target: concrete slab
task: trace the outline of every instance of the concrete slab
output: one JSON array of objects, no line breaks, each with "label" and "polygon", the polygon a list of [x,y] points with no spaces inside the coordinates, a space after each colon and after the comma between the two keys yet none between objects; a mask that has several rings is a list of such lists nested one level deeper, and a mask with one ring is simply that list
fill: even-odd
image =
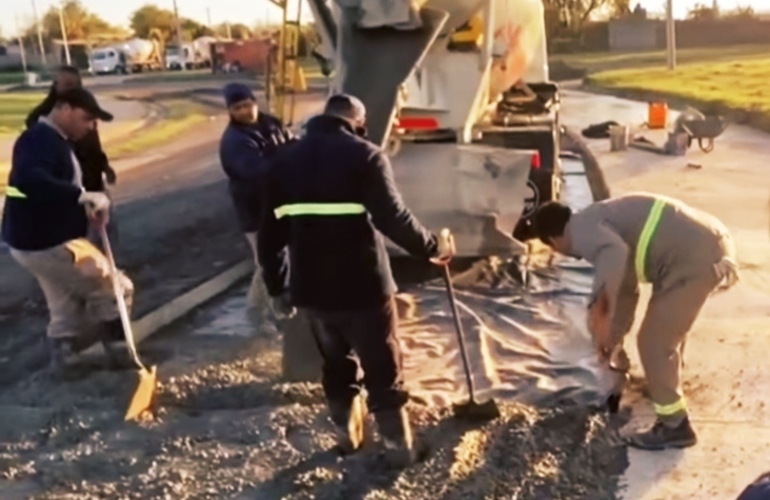
[{"label": "concrete slab", "polygon": [[[752,481],[769,467],[767,457],[770,450],[770,381],[767,377],[765,346],[770,342],[770,257],[770,242],[768,238],[768,188],[766,166],[770,151],[769,135],[746,127],[732,126],[717,140],[715,150],[709,155],[695,149],[683,157],[669,157],[632,149],[618,154],[609,152],[609,139],[586,141],[597,158],[614,195],[637,191],[651,191],[675,197],[714,214],[728,225],[736,241],[743,280],[733,291],[711,297],[688,339],[684,377],[684,388],[699,441],[696,447],[682,451],[650,452],[630,451],[630,466],[624,479],[626,500],[660,500],[712,498],[733,499]],[[646,104],[568,90],[565,94],[563,120],[566,125],[579,130],[591,124],[609,120],[630,124],[642,124],[646,115]],[[629,427],[645,427],[654,419],[649,402],[639,394],[629,394],[623,405],[632,407],[634,417]],[[633,373],[641,377],[642,373],[633,338],[649,295],[649,290],[643,290],[636,326],[626,344],[634,366]],[[700,164],[702,169],[687,168],[688,163]]]}]

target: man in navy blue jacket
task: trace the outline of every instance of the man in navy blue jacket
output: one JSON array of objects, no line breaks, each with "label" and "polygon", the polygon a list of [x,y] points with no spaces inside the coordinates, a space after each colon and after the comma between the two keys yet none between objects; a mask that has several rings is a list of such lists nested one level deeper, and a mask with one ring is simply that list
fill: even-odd
[{"label": "man in navy blue jacket", "polygon": [[[108,121],[113,117],[100,108],[94,96],[83,88],[76,88],[58,95],[52,111],[22,133],[14,145],[2,225],[2,235],[14,259],[35,276],[44,293],[50,314],[47,335],[51,343],[53,368],[57,371],[68,367],[75,354],[100,339],[110,353],[114,353],[112,342],[123,340],[123,334],[111,282],[111,271],[105,256],[86,239],[90,223],[106,223],[110,201],[103,192],[86,191],[83,186],[83,174],[78,160],[73,151],[71,141],[79,141],[94,128],[97,119]],[[120,274],[128,305],[133,295],[133,285],[125,276]]]},{"label": "man in navy blue jacket", "polygon": [[[107,157],[102,147],[96,123],[93,128],[81,139],[72,143],[73,150],[83,172],[82,183],[84,188],[88,191],[100,191],[110,196],[104,181],[112,185],[116,183],[117,175],[110,165]],[[46,116],[52,111],[57,100],[57,95],[82,86],[82,79],[79,71],[75,66],[63,65],[58,68],[53,82],[45,99],[29,113],[25,122],[27,129],[36,124],[41,117]],[[108,233],[114,249],[117,238],[117,228],[110,212],[110,221],[108,225]],[[96,245],[101,248],[101,242],[97,230],[93,227],[89,233],[89,240]]]},{"label": "man in navy blue jacket", "polygon": [[223,134],[220,145],[220,161],[229,179],[229,188],[240,227],[244,233],[252,251],[256,267],[247,299],[248,308],[258,308],[265,312],[267,296],[260,273],[257,255],[256,237],[260,221],[260,214],[262,206],[261,185],[267,162],[282,146],[293,139],[291,132],[286,129],[277,118],[260,111],[253,93],[248,86],[238,83],[229,83],[223,91],[230,118],[230,122]]},{"label": "man in navy blue jacket", "polygon": [[364,409],[360,396],[357,356],[363,369],[369,409],[374,413],[385,446],[396,465],[407,465],[417,458],[407,414],[403,408],[409,396],[403,388],[402,359],[397,333],[396,290],[383,235],[413,255],[446,265],[454,252],[449,240],[439,239],[422,226],[404,204],[395,183],[390,163],[384,153],[372,143],[362,138],[365,121],[365,107],[359,99],[348,95],[335,95],[328,100],[324,114],[308,121],[306,135],[277,155],[269,167],[264,194],[266,204],[258,237],[259,256],[268,290],[278,315],[292,315],[294,306],[302,308],[310,320],[312,332],[324,361],[322,372],[323,385],[332,419],[339,430],[339,446],[343,452],[353,452],[362,446]]}]

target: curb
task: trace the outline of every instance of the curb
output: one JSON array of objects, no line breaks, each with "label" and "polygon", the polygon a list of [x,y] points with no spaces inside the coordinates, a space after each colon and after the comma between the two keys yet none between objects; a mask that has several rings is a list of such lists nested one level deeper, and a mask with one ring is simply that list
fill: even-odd
[{"label": "curb", "polygon": [[[254,264],[252,260],[245,260],[199,285],[191,290],[175,298],[137,320],[132,322],[135,344],[139,344],[158,331],[181,318],[197,307],[226,291],[238,282],[253,272]],[[102,345],[98,342],[83,353],[89,356],[101,356],[105,353]]]}]

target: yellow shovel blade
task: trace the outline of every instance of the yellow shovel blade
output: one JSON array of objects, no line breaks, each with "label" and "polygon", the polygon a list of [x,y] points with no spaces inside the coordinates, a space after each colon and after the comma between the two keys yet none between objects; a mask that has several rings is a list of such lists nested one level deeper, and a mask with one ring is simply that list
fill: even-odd
[{"label": "yellow shovel blade", "polygon": [[151,408],[157,385],[157,366],[152,366],[147,370],[139,370],[139,383],[131,401],[125,416],[125,421],[135,420],[143,413]]}]

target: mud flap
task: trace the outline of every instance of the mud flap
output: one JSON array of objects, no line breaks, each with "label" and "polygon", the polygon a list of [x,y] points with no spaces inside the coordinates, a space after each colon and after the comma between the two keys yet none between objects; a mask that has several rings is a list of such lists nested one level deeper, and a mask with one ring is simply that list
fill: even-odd
[{"label": "mud flap", "polygon": [[[510,236],[523,211],[528,190],[527,185],[530,168],[531,153],[483,145],[430,144],[404,144],[399,153],[393,160],[394,175],[405,202],[422,224],[437,233],[444,226],[453,231],[459,257],[506,256],[524,253],[526,246]],[[391,253],[402,254],[403,250],[391,245]]]},{"label": "mud flap", "polygon": [[445,24],[449,16],[447,12],[423,7],[420,12],[422,27],[412,30],[400,30],[388,27],[366,29],[355,27],[356,9],[345,9],[340,28],[340,60],[345,62],[339,70],[343,73],[341,79],[341,91],[357,96],[367,108],[367,123],[369,139],[376,144],[384,145],[390,130],[390,125],[395,113],[399,88],[421,61]]}]

